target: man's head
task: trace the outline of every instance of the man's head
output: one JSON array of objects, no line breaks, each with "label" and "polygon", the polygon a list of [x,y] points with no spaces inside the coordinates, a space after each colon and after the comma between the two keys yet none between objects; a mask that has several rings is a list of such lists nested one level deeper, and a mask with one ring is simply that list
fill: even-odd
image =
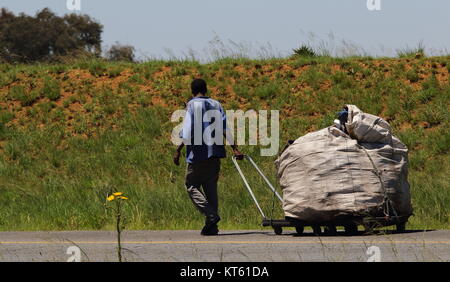
[{"label": "man's head", "polygon": [[195,96],[199,94],[205,95],[207,92],[207,86],[206,82],[202,79],[196,79],[192,81],[191,86],[192,94]]}]

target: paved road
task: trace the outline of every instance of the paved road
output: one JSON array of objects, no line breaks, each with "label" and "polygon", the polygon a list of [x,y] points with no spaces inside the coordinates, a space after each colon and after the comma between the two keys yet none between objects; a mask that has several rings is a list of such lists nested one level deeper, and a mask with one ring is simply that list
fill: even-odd
[{"label": "paved road", "polygon": [[[318,237],[306,232],[303,237],[297,236],[291,231],[287,230],[284,235],[277,236],[268,230],[246,231],[224,231],[220,236],[208,237],[199,236],[198,231],[128,231],[123,234],[124,260],[129,261],[209,261],[213,262],[220,261],[228,262],[241,261],[366,261],[370,258],[383,261],[450,261],[450,230],[444,231],[417,231],[400,234],[369,235],[348,237],[344,236],[332,236]],[[117,261],[115,232],[91,231],[74,231],[72,232],[0,232],[0,261],[66,261],[71,257],[75,256],[79,247],[81,261]]]}]

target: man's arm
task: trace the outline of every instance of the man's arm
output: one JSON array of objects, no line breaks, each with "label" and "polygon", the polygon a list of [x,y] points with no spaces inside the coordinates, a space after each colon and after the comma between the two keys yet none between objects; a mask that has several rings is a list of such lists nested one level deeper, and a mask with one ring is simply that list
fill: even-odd
[{"label": "man's arm", "polygon": [[184,144],[183,142],[182,144],[178,146],[173,158],[173,161],[175,165],[179,166],[180,164],[179,160],[180,158],[182,148],[183,150]]},{"label": "man's arm", "polygon": [[182,142],[177,148],[176,152],[174,153],[173,160],[174,164],[178,166],[180,165],[179,158],[180,160],[181,151],[185,145],[185,142],[188,137],[191,133],[191,125],[192,121],[191,116],[191,108],[189,103],[186,108],[186,112],[185,116],[183,120],[183,125],[182,129],[179,134],[179,137],[183,140]]},{"label": "man's arm", "polygon": [[219,107],[219,108],[222,115],[223,129],[224,127],[223,134],[225,141],[229,141],[233,150],[234,156],[235,156],[237,160],[241,160],[244,158],[244,154],[241,153],[238,148],[237,145],[235,145],[233,141],[234,139],[231,132],[230,131],[227,126],[226,121],[226,115],[224,110],[220,104]]},{"label": "man's arm", "polygon": [[[235,156],[237,160],[242,160],[244,158],[244,154],[242,154],[239,150],[237,145],[233,144],[230,145],[233,150],[234,156]],[[225,130],[224,135],[225,141],[227,138],[227,134]]]}]

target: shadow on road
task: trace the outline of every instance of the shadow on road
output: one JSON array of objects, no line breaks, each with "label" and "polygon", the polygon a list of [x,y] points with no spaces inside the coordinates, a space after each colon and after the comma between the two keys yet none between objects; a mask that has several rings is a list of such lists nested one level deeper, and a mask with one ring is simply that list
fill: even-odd
[{"label": "shadow on road", "polygon": [[[406,234],[419,233],[435,231],[436,230],[407,230],[402,233],[398,233],[394,230],[375,230],[370,232],[360,231],[355,235],[346,235],[344,231],[338,231],[337,234],[321,234],[320,237],[342,237],[363,236],[383,235],[402,234]],[[299,235],[294,231],[288,230],[290,232],[279,235],[274,235],[273,231],[265,230],[260,231],[238,232],[227,233],[226,230],[224,233],[220,233],[216,236],[233,236],[256,235],[260,235],[279,236],[302,237],[317,237],[317,235],[312,232],[306,232],[300,235]]]},{"label": "shadow on road", "polygon": [[[358,231],[358,233],[354,235],[348,235],[343,231],[339,231],[335,234],[324,234],[326,233],[321,234],[321,236],[326,237],[339,237],[346,236],[344,237],[361,236],[386,235],[405,234],[419,233],[435,231],[436,230],[407,230],[401,233],[399,233],[394,230],[374,230],[369,232],[363,231]],[[284,234],[284,235],[296,237],[316,237],[317,235],[312,232],[308,232],[300,235],[296,233],[290,233]]]},{"label": "shadow on road", "polygon": [[242,232],[224,233],[220,233],[216,236],[232,236],[249,235],[268,235],[272,233],[269,231],[265,231],[261,230],[263,231],[258,231]]}]

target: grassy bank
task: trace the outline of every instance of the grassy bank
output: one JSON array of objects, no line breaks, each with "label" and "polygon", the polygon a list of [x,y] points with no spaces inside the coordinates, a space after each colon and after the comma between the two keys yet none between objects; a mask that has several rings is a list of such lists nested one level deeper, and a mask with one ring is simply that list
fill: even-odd
[{"label": "grassy bank", "polygon": [[[172,111],[183,108],[190,96],[189,85],[192,78],[203,77],[209,82],[211,96],[221,101],[226,109],[280,109],[281,142],[330,125],[336,112],[345,104],[354,104],[367,112],[381,116],[390,122],[396,135],[410,148],[410,178],[415,216],[411,218],[408,228],[450,228],[450,167],[449,155],[450,57],[385,59],[357,58],[341,59],[321,57],[268,60],[222,60],[212,63],[155,61],[141,64],[109,63],[98,61],[82,61],[67,65],[0,65],[0,216],[0,230],[38,230],[113,229],[113,218],[104,205],[107,192],[123,191],[131,198],[126,208],[128,229],[199,229],[202,225],[201,217],[188,199],[183,185],[184,165],[176,168],[171,161],[174,147],[169,140],[174,124],[169,121]],[[221,228],[258,228],[260,217],[230,160],[226,158],[223,163],[220,184]],[[241,151],[252,155],[275,184],[274,157],[260,158],[258,147],[244,146]],[[272,194],[265,193],[263,183],[252,171],[249,176],[270,216],[273,205]],[[278,217],[282,215],[280,205],[276,202],[272,213]]]}]

